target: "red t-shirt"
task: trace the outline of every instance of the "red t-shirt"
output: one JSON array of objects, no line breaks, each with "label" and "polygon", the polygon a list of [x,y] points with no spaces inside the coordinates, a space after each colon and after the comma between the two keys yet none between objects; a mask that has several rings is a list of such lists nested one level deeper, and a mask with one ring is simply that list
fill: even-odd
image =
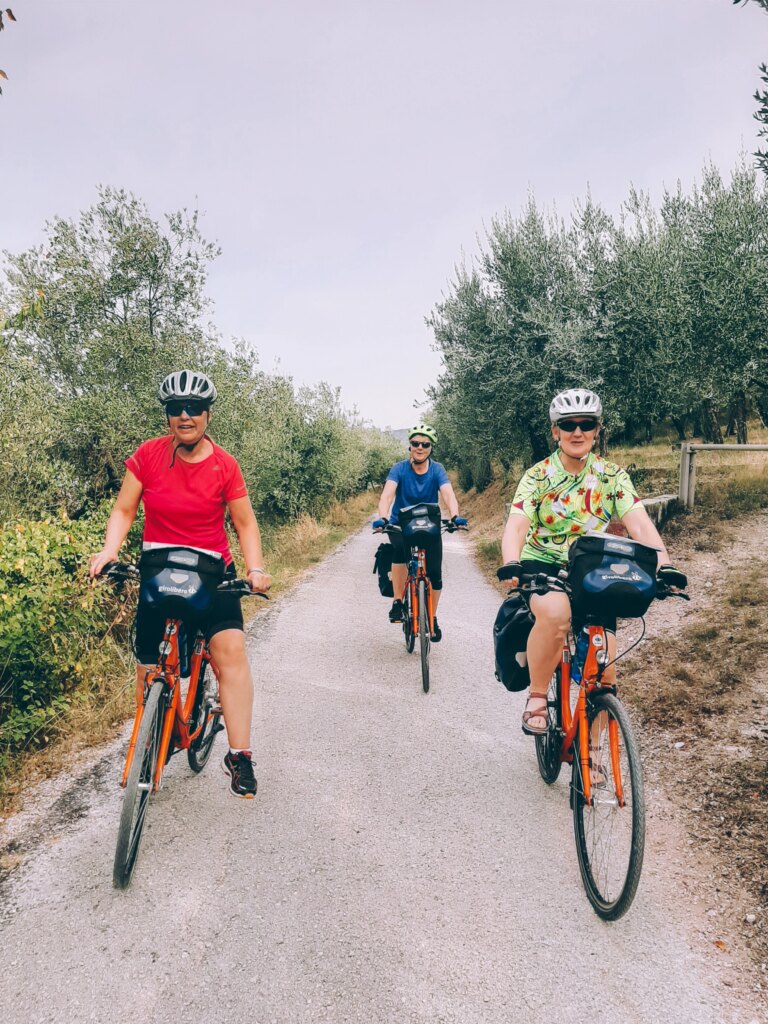
[{"label": "red t-shirt", "polygon": [[213,453],[198,463],[185,462],[177,455],[172,468],[173,440],[167,435],[144,442],[124,463],[141,483],[145,518],[143,541],[148,542],[183,545],[221,553],[227,564],[233,561],[224,526],[227,502],[247,495],[247,489],[237,460],[212,441]]}]

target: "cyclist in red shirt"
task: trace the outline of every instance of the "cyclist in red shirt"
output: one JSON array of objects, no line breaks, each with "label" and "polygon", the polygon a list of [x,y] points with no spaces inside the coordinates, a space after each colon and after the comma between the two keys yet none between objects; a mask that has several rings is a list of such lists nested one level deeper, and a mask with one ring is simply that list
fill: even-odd
[{"label": "cyclist in red shirt", "polygon": [[[158,394],[166,415],[169,434],[143,443],[126,461],[126,474],[107,525],[104,548],[90,559],[90,575],[97,576],[108,562],[116,560],[142,501],[145,515],[143,549],[183,545],[222,557],[228,577],[236,575],[224,525],[227,511],[236,530],[252,590],[266,593],[272,581],[264,567],[260,533],[238,462],[206,435],[217,390],[206,374],[185,370],[169,374],[162,383]],[[222,708],[230,746],[224,760],[224,770],[230,777],[230,790],[235,796],[253,798],[257,788],[250,741],[254,689],[246,653],[242,610],[237,596],[217,593],[203,623],[219,685]],[[140,602],[136,618],[137,701],[142,700],[145,674],[154,665],[165,622]]]}]

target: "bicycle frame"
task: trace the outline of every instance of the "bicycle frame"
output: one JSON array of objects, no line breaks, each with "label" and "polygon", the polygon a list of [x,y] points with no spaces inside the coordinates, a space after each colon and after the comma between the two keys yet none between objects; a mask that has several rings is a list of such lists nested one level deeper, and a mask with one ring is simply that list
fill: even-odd
[{"label": "bicycle frame", "polygon": [[407,595],[410,590],[413,635],[418,637],[419,633],[418,583],[423,579],[425,583],[425,591],[427,598],[427,618],[430,634],[434,631],[434,614],[431,583],[426,572],[426,550],[415,546],[411,550],[411,558],[408,564],[408,573],[405,586],[401,599],[405,604]]},{"label": "bicycle frame", "polygon": [[[560,667],[560,720],[563,732],[560,755],[560,760],[566,763],[572,763],[574,742],[578,734],[578,754],[585,801],[590,804],[592,796],[589,743],[589,729],[587,711],[587,696],[598,689],[615,693],[615,686],[602,684],[601,679],[604,669],[598,660],[598,652],[604,652],[607,658],[607,640],[605,627],[589,624],[589,642],[583,667],[576,706],[572,711],[570,700],[571,674],[571,644],[567,638],[564,644]],[[612,719],[609,723],[609,748],[619,806],[625,805],[620,772],[619,740],[618,727]]]},{"label": "bicycle frame", "polygon": [[204,665],[212,660],[201,632],[196,633],[190,667],[190,682],[186,697],[182,705],[181,690],[179,636],[182,620],[168,618],[166,622],[160,657],[155,668],[146,673],[143,701],[137,708],[120,786],[125,788],[134,755],[138,733],[150,687],[159,682],[164,682],[170,687],[170,700],[165,713],[152,790],[156,792],[160,787],[162,775],[171,741],[177,750],[187,749],[200,733],[205,723],[190,733],[189,724]]}]

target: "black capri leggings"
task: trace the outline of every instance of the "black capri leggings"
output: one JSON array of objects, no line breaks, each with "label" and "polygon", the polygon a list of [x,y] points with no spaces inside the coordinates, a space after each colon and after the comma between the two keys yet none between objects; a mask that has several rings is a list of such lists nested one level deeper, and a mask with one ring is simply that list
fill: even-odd
[{"label": "black capri leggings", "polygon": [[[435,536],[423,544],[426,555],[426,569],[427,575],[434,590],[438,591],[442,589],[442,536]],[[393,564],[400,565],[407,564],[410,558],[410,545],[404,539],[401,534],[388,534],[389,540],[393,548]]]}]

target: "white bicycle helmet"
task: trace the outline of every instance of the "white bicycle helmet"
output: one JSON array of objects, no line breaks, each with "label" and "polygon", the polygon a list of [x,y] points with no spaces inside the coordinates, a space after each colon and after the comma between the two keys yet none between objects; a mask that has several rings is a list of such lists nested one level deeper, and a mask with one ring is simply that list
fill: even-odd
[{"label": "white bicycle helmet", "polygon": [[590,390],[579,388],[574,388],[562,392],[555,396],[551,403],[549,411],[551,423],[576,415],[602,417],[602,406],[599,396]]},{"label": "white bicycle helmet", "polygon": [[217,392],[215,386],[208,376],[200,372],[189,370],[181,370],[169,374],[162,382],[158,391],[158,398],[162,404],[179,399],[194,398],[207,401],[212,404],[216,400]]}]

